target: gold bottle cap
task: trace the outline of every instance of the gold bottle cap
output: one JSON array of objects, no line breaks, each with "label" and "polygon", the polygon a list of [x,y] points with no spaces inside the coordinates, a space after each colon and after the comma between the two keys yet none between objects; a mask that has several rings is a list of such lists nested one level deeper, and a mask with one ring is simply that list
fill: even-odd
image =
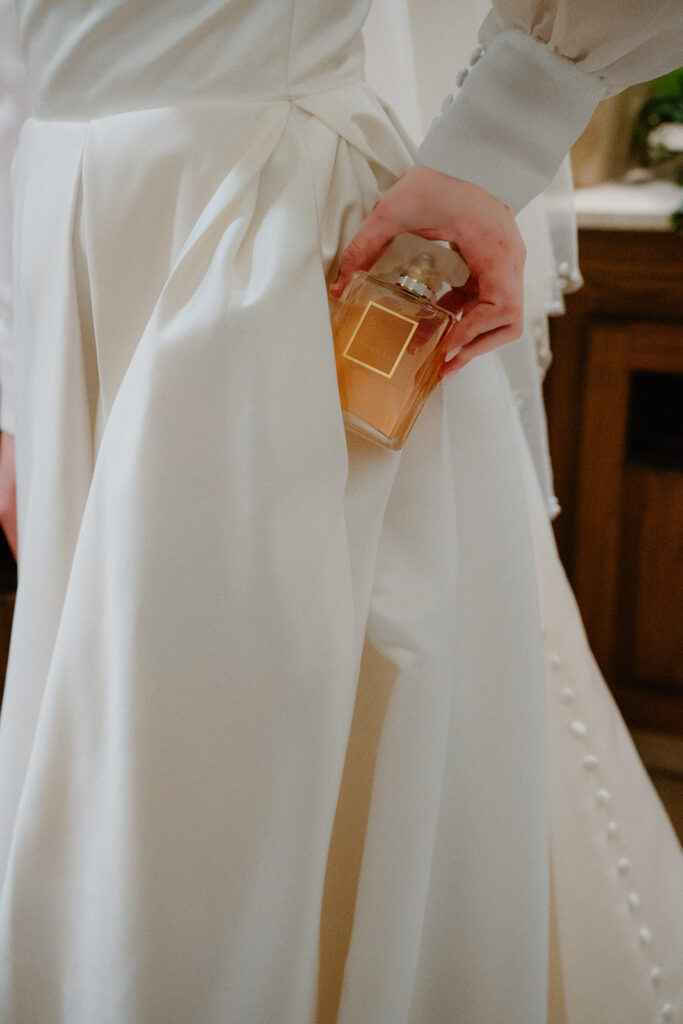
[{"label": "gold bottle cap", "polygon": [[421,297],[432,298],[434,294],[433,282],[434,274],[434,259],[430,252],[422,251],[415,256],[406,271],[399,277],[397,284],[406,291]]}]

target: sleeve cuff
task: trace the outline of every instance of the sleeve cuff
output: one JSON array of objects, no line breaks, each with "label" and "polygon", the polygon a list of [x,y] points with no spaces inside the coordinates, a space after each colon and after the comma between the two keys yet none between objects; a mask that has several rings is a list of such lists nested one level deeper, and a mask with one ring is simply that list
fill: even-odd
[{"label": "sleeve cuff", "polygon": [[584,71],[546,45],[517,30],[507,30],[496,35],[481,58],[469,72],[456,98],[446,104],[443,112],[430,129],[417,152],[417,162],[483,187],[518,212],[550,182],[567,152],[586,126],[598,102],[607,92],[601,79]]}]

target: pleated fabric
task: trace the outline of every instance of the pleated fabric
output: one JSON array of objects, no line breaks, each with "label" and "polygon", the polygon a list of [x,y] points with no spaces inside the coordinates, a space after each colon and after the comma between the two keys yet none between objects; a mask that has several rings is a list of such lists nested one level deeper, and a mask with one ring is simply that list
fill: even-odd
[{"label": "pleated fabric", "polygon": [[[441,398],[437,395],[402,457],[360,442],[347,449],[339,408],[324,277],[326,265],[410,155],[377,100],[360,84],[300,101],[126,113],[83,123],[30,121],[21,144],[26,173],[18,204],[21,281],[53,281],[53,291],[25,287],[21,310],[23,399],[20,403],[22,575],[5,714],[9,822],[2,927],[12,946],[10,1019],[88,1019],[307,1020],[313,1011],[322,887],[366,628],[378,651],[398,666],[376,776],[381,809],[365,862],[369,880],[392,853],[373,923],[394,940],[378,947],[358,916],[358,955],[384,961],[350,986],[365,1015],[406,1021],[423,944],[419,922],[441,912],[434,854],[443,846],[459,919],[446,923],[467,941],[443,965],[457,993],[489,940],[501,933],[499,898],[509,891],[528,939],[515,970],[503,942],[498,966],[510,981],[473,994],[471,1018],[513,1001],[522,1019],[539,1019],[544,1001],[546,816],[542,694],[537,651],[525,641],[537,618],[531,548],[500,541],[504,575],[527,590],[529,601],[498,600],[483,614],[469,580],[491,606],[492,572],[475,555],[502,505],[475,485],[460,490]],[[481,788],[451,778],[446,761],[452,745],[469,774],[499,771],[485,752],[500,729],[517,798],[498,790],[480,810]],[[471,371],[475,419],[487,424],[475,378],[490,379],[491,428],[504,439],[504,417],[495,414],[496,363]],[[490,463],[507,463],[494,438],[480,437],[482,487],[500,487]],[[529,737],[520,747],[504,705],[527,703]],[[453,529],[459,503],[478,536],[460,542]],[[53,192],[36,233],[35,197],[44,193],[48,166]],[[494,838],[507,824],[518,833],[505,850]],[[482,874],[481,841],[491,846]]]},{"label": "pleated fabric", "polygon": [[[76,116],[32,117],[24,127],[16,166],[17,402],[20,576],[0,740],[0,1020],[5,1024],[238,1024],[359,1024],[540,1024],[546,1020],[553,920],[565,979],[570,1024],[657,1021],[659,996],[633,967],[639,950],[621,909],[599,918],[586,893],[601,885],[616,908],[608,846],[598,844],[572,750],[551,773],[543,616],[571,630],[543,508],[508,382],[495,354],[477,360],[433,394],[401,454],[344,436],[324,279],[378,196],[411,162],[411,147],[390,113],[360,79],[336,73],[332,56],[314,88],[266,98],[241,96]],[[603,733],[622,736],[610,756],[619,776],[644,802],[662,846],[661,871],[646,871],[666,990],[672,993],[679,933],[663,894],[681,867],[672,830],[594,674]],[[576,939],[585,919],[596,925],[589,956],[618,970],[620,994],[604,995],[610,1016],[594,1016],[602,981],[582,997],[585,952]],[[590,662],[578,625],[568,642],[567,673]],[[556,920],[551,915],[551,825],[557,838]],[[548,576],[552,611],[541,608],[538,564]]]}]

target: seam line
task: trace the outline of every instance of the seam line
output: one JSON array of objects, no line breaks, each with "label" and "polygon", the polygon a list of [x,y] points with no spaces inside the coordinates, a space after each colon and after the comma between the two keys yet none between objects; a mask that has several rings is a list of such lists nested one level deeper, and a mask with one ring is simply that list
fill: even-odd
[{"label": "seam line", "polygon": [[290,81],[290,70],[291,58],[294,35],[295,11],[297,0],[291,0],[291,13],[289,31],[289,37],[287,49],[285,76],[285,81],[288,101],[292,101]]}]

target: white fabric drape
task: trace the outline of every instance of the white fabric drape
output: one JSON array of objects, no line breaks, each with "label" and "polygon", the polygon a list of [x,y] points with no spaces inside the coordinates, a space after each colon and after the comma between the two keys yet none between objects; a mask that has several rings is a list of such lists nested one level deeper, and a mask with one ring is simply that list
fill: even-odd
[{"label": "white fabric drape", "polygon": [[23,61],[21,57],[15,7],[11,0],[0,0],[0,429],[14,432],[14,414],[13,391],[14,359],[12,321],[12,204],[11,167],[21,127],[28,112]]},{"label": "white fabric drape", "polygon": [[548,46],[552,51],[569,60],[586,73],[599,77],[608,94],[613,94],[634,83],[649,80],[680,65],[683,22],[680,0],[650,0],[645,9],[639,0],[620,0],[616,4],[584,0],[492,0],[491,20],[482,28],[482,38],[486,41],[496,33],[515,28]]},{"label": "white fabric drape", "polygon": [[[680,1016],[683,872],[673,831],[592,661],[561,575],[510,384],[496,352],[480,358],[435,390],[400,454],[345,436],[338,397],[325,277],[381,193],[411,164],[415,148],[363,78],[364,0],[141,3],[19,0],[31,106],[14,163],[14,283],[19,580],[0,731],[0,1023],[5,1024],[224,1024],[228,1021],[270,1024],[546,1024],[548,1002],[565,1004],[568,1024],[653,1024]],[[638,913],[626,909],[621,858],[628,858]],[[556,738],[549,742],[548,696]]]},{"label": "white fabric drape", "polygon": [[[419,151],[420,161],[465,179],[472,178],[521,208],[550,181],[552,173],[579,132],[571,118],[572,95],[586,98],[579,114],[579,128],[599,98],[670,69],[679,62],[683,36],[683,10],[679,0],[658,0],[648,6],[648,17],[644,20],[638,0],[619,0],[618,7],[573,0],[540,3],[535,0],[498,0],[480,28],[479,37],[484,47],[513,28],[525,37],[515,40],[514,62],[523,64],[522,78],[531,84],[521,101],[515,90],[505,89],[503,81],[488,87],[488,78],[479,67],[477,92],[480,103],[490,91],[501,131],[488,126],[495,139],[498,183],[485,179],[487,160],[481,120],[473,126],[469,103],[460,98],[453,109],[447,92],[446,113],[427,134]],[[408,93],[401,81],[401,113],[408,130],[420,139],[438,107],[437,98],[443,95],[443,77],[433,71],[464,63],[463,39],[472,39],[482,5],[434,2],[399,5],[383,19],[385,26],[393,21],[398,28],[392,41],[398,53],[411,51],[419,68],[419,94]],[[14,0],[0,0],[0,428],[14,431],[11,258],[11,200],[10,167],[21,124],[28,113],[23,68],[19,48]],[[529,124],[536,143],[543,133],[533,129],[533,116],[541,113],[530,104],[534,89],[540,93],[543,113],[548,115],[543,146],[552,153],[544,163],[545,175],[534,175],[528,161],[528,145],[518,114],[529,107]],[[567,73],[567,59],[601,85],[586,81],[580,74],[566,78],[557,108],[551,108],[539,82],[540,65],[548,62],[548,50],[566,60],[548,63],[560,78]],[[504,140],[511,145],[505,127],[511,112],[515,132],[509,166],[505,164]],[[506,192],[505,176],[521,177],[524,184],[511,195]],[[463,146],[473,149],[474,172],[462,158]],[[569,261],[574,287],[579,283],[578,271]],[[529,43],[533,40],[546,44],[540,50]],[[482,112],[475,108],[475,122]],[[483,56],[478,49],[475,63]]]}]

